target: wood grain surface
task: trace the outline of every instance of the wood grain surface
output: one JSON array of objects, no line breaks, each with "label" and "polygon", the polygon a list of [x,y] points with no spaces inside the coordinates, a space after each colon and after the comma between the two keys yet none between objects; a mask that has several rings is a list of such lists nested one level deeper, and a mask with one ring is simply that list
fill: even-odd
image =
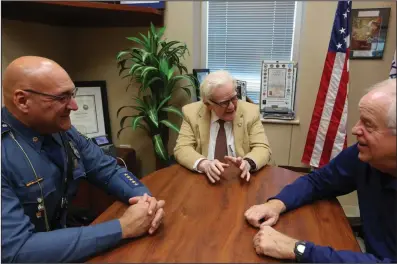
[{"label": "wood grain surface", "polygon": [[[275,195],[286,185],[294,181],[300,174],[284,169],[276,167],[267,167],[254,174],[249,183],[238,178],[236,172],[230,172],[228,178],[217,184],[211,184],[204,175],[192,172],[178,165],[173,166],[157,171],[142,179],[157,199],[162,199],[166,201],[165,210],[166,214],[163,224],[154,235],[124,241],[117,247],[102,253],[89,260],[89,262],[240,262],[281,262],[279,260],[257,255],[253,247],[252,239],[258,230],[248,224],[244,217],[244,212],[252,205],[265,202],[267,198]],[[279,231],[298,239],[311,241],[319,245],[330,246],[339,250],[351,250],[359,252],[360,249],[341,207],[337,199],[329,201],[319,201],[281,215],[274,228]],[[92,223],[99,223],[120,217],[126,209],[126,205],[116,202]]]}]

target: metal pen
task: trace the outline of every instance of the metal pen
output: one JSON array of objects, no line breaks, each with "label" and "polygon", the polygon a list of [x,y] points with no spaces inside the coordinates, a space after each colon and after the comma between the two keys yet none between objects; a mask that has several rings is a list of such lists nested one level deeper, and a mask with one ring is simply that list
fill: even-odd
[{"label": "metal pen", "polygon": [[227,145],[229,146],[229,149],[233,157],[236,157],[232,148],[231,145]]}]

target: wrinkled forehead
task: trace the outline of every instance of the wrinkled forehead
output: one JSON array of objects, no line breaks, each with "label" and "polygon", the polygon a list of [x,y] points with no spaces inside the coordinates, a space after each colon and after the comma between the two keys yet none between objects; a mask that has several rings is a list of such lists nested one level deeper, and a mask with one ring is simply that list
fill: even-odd
[{"label": "wrinkled forehead", "polygon": [[391,99],[384,93],[380,92],[374,92],[366,95],[360,100],[359,105],[360,111],[360,115],[366,117],[373,119],[375,120],[373,121],[379,121],[383,122],[386,120],[389,108],[391,103]]},{"label": "wrinkled forehead", "polygon": [[29,75],[30,84],[32,89],[43,92],[50,93],[61,93],[65,92],[74,88],[74,85],[68,74],[62,68],[58,67],[51,67],[51,65],[45,65],[33,73]]}]

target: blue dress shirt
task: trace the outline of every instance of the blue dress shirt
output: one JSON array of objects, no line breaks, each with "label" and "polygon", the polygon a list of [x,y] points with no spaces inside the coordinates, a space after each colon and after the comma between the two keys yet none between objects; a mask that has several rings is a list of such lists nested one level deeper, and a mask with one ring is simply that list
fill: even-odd
[{"label": "blue dress shirt", "polygon": [[397,262],[397,178],[376,169],[358,159],[358,149],[356,144],[343,151],[326,166],[307,175],[300,177],[293,183],[287,186],[276,196],[269,199],[280,199],[289,211],[316,200],[332,198],[338,196],[347,194],[357,189],[358,199],[366,249],[367,253],[344,251],[338,251],[328,247],[319,246],[312,243],[308,242],[301,262]]},{"label": "blue dress shirt", "polygon": [[[65,178],[67,165],[65,149],[59,133],[52,135],[54,142],[62,151],[64,166],[56,165],[42,145],[45,137],[28,128],[10,114],[7,108],[2,108],[2,127],[1,144],[2,152],[1,209],[2,251],[1,258],[2,262],[65,262],[80,261],[92,255],[115,245],[121,240],[121,227],[118,219],[92,226],[75,228],[53,228],[48,232],[41,204],[45,206],[48,222],[52,223],[55,210],[61,198],[61,181]],[[148,189],[130,172],[118,165],[115,159],[104,154],[102,150],[90,140],[80,134],[73,126],[66,134],[68,140],[74,147],[74,154],[76,158],[73,171],[73,178],[68,185],[68,197],[72,198],[76,194],[79,181],[84,178],[118,197],[122,201],[127,203],[130,197],[139,196],[145,193],[151,195]],[[58,226],[65,226],[67,217],[63,217]],[[38,183],[36,176],[41,179]]]}]

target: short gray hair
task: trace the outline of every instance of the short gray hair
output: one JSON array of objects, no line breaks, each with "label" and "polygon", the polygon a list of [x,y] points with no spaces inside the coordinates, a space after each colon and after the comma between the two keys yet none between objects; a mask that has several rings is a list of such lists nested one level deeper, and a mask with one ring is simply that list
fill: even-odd
[{"label": "short gray hair", "polygon": [[387,125],[394,135],[396,135],[396,79],[387,79],[372,86],[369,90],[372,91],[377,91],[385,93],[388,97],[389,97],[390,101],[389,107],[387,115]]},{"label": "short gray hair", "polygon": [[236,89],[237,83],[236,85],[236,81],[228,71],[223,70],[219,70],[211,73],[206,76],[204,80],[200,86],[200,93],[201,99],[204,103],[205,102],[210,98],[212,94],[214,89],[222,86],[226,84],[231,82],[233,84],[233,88]]}]

